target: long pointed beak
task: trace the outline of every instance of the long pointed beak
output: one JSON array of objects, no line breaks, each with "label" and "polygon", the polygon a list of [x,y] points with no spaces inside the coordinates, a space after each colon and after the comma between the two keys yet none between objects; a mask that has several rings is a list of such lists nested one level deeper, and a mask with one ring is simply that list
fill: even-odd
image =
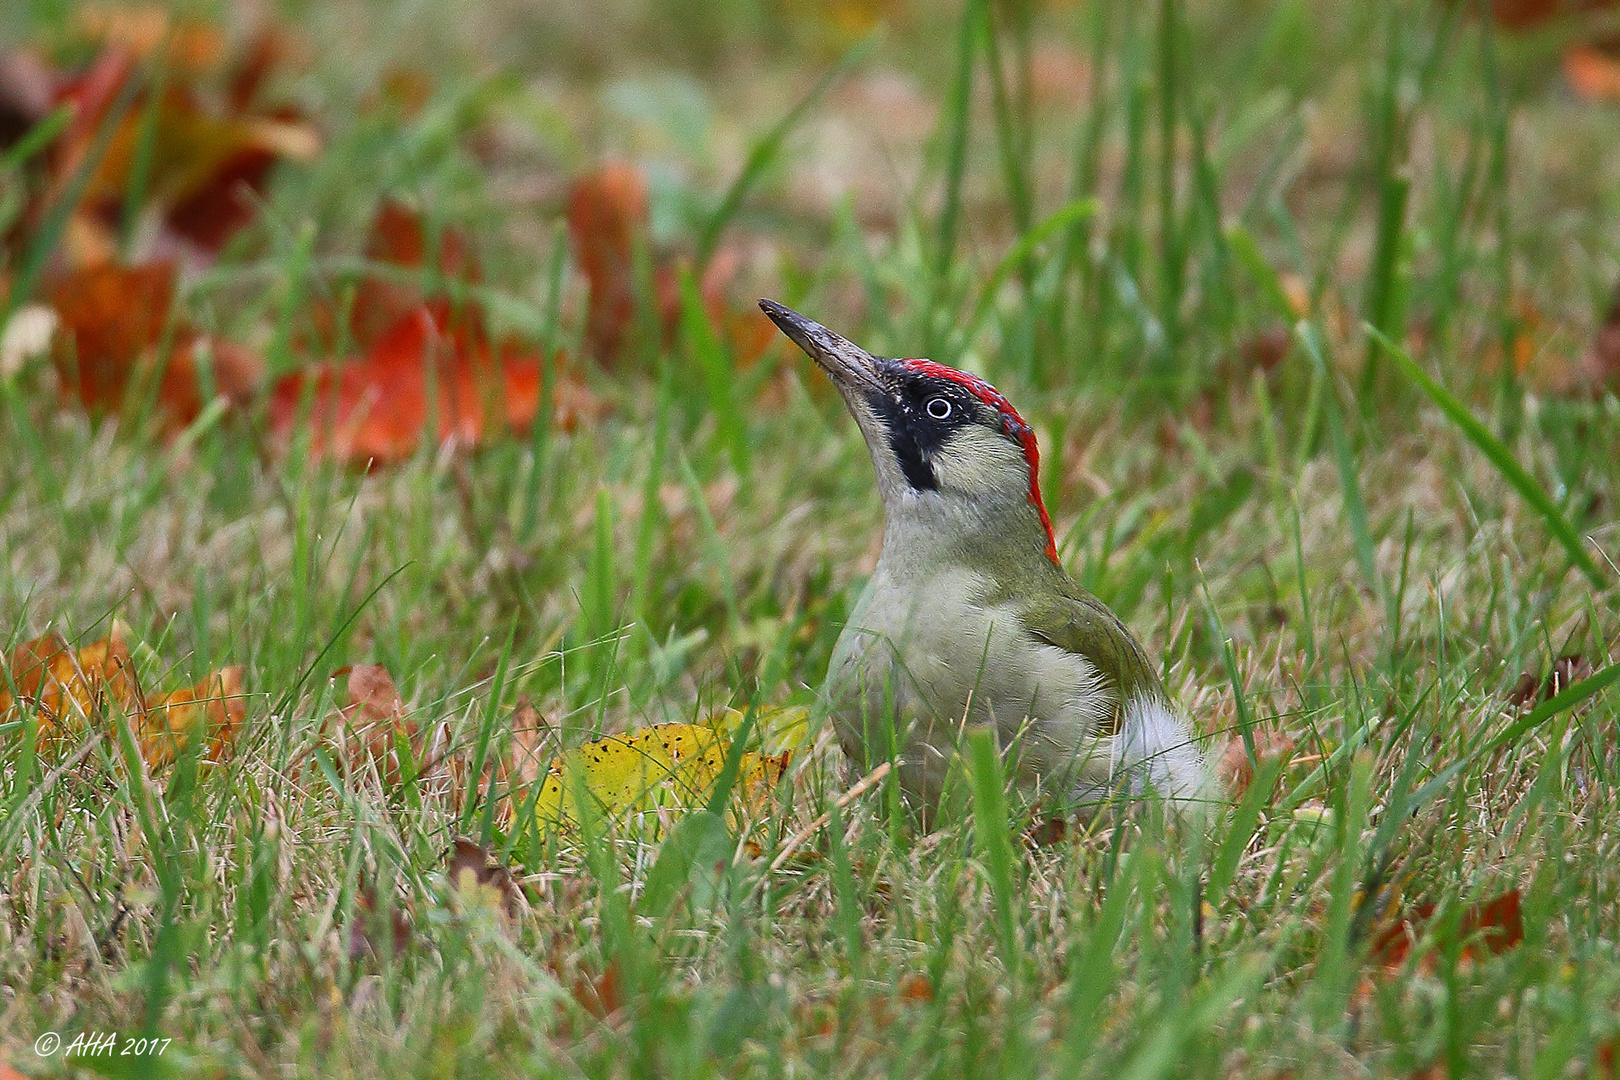
[{"label": "long pointed beak", "polygon": [[861,388],[883,392],[885,387],[878,377],[880,366],[878,359],[860,347],[816,322],[776,302],[763,298],[758,301],[760,307],[788,337],[823,368],[842,391]]}]

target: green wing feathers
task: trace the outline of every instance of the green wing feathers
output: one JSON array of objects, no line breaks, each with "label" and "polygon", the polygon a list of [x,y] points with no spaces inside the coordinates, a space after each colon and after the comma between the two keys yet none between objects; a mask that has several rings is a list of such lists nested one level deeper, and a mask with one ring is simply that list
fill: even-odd
[{"label": "green wing feathers", "polygon": [[1088,592],[1079,595],[1033,599],[1020,607],[1019,616],[1024,629],[1045,643],[1084,657],[1094,665],[1116,692],[1115,710],[1110,728],[1098,733],[1111,736],[1120,731],[1125,703],[1139,696],[1164,697],[1163,684],[1140,645],[1129,630],[1107,606]]}]

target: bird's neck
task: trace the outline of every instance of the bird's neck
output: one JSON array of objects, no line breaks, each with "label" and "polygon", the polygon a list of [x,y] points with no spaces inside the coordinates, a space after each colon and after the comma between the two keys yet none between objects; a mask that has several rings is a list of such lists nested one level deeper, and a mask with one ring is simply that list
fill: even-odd
[{"label": "bird's neck", "polygon": [[1033,575],[1042,579],[1058,569],[1048,554],[1048,534],[1036,508],[1027,499],[1007,499],[980,504],[936,492],[910,492],[885,502],[885,524],[880,562],[897,571],[902,563],[909,572],[926,576],[930,569],[968,568],[997,577],[1023,579]]}]

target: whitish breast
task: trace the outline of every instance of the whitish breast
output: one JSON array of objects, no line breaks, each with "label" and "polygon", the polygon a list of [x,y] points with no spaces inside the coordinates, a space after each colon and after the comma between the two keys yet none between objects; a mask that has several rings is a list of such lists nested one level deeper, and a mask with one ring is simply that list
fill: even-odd
[{"label": "whitish breast", "polygon": [[839,639],[828,673],[832,717],[844,751],[863,769],[891,756],[890,745],[898,743],[903,786],[930,800],[937,799],[959,734],[967,724],[992,724],[1003,746],[1014,746],[1021,787],[1066,789],[1107,780],[1110,766],[1110,744],[1093,737],[1098,725],[1112,714],[1113,698],[1093,665],[1082,657],[1039,641],[1024,631],[1011,607],[985,605],[985,579],[960,568],[942,568],[921,588],[902,589],[880,564]]}]

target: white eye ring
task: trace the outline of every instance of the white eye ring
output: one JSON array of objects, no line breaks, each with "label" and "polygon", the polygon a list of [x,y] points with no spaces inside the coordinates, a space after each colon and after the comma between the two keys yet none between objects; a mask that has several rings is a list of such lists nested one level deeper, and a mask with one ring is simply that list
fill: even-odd
[{"label": "white eye ring", "polygon": [[952,404],[944,397],[933,397],[926,403],[926,411],[931,418],[942,421],[950,417],[952,410]]}]

